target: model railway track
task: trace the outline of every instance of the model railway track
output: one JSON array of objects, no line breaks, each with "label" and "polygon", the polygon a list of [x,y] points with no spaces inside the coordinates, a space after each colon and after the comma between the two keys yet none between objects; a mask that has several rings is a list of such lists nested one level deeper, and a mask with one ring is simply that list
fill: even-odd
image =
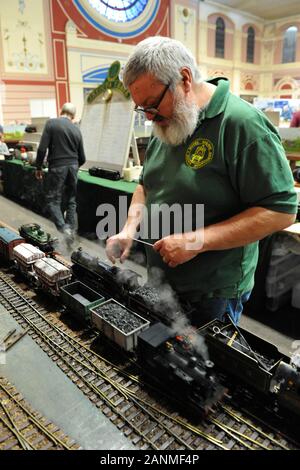
[{"label": "model railway track", "polygon": [[38,413],[32,409],[24,399],[12,385],[4,378],[0,376],[0,450],[16,450],[20,449],[27,450],[75,450],[79,447],[69,438],[55,425]]},{"label": "model railway track", "polygon": [[69,330],[60,320],[51,318],[47,312],[28,297],[7,275],[0,273],[0,301],[19,323],[26,328],[33,339],[106,416],[138,447],[145,450],[150,448],[159,450],[188,449],[196,450],[201,449],[263,449],[268,450],[293,448],[293,446],[280,436],[249,421],[245,421],[233,410],[218,408],[199,425],[192,425],[188,420],[181,417],[171,409],[167,400],[159,398],[160,406],[156,399],[149,395],[140,382],[137,375],[129,372],[128,365],[119,366],[107,360],[91,350],[91,344],[95,337],[93,333],[83,342],[79,335]]}]

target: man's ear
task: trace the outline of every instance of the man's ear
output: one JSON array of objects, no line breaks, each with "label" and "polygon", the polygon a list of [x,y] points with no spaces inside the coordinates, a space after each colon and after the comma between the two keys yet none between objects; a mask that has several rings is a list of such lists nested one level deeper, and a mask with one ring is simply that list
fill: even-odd
[{"label": "man's ear", "polygon": [[191,91],[192,85],[192,75],[191,70],[187,67],[183,67],[180,71],[182,78],[183,85],[184,91],[185,93],[189,93]]}]

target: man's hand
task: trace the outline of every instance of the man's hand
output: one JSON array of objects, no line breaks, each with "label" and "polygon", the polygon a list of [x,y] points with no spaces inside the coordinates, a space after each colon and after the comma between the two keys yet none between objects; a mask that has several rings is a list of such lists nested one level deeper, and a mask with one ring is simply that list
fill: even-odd
[{"label": "man's hand", "polygon": [[43,178],[43,171],[41,170],[36,170],[35,173],[35,177],[36,179],[41,181]]},{"label": "man's hand", "polygon": [[129,235],[123,232],[122,232],[109,238],[106,243],[106,253],[110,261],[114,264],[119,257],[121,263],[123,263],[129,255],[131,246],[133,242],[132,238],[128,236]]},{"label": "man's hand", "polygon": [[203,245],[201,234],[196,232],[188,232],[190,233],[178,234],[174,234],[163,238],[157,241],[153,246],[154,250],[158,252],[161,256],[164,262],[170,267],[175,267],[188,261],[192,259],[200,253]]}]

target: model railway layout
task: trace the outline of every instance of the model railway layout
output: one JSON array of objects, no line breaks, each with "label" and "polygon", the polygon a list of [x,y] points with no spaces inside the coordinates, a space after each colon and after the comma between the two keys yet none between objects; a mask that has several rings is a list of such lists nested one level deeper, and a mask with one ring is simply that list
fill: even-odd
[{"label": "model railway layout", "polygon": [[[33,301],[11,280],[10,276],[0,274],[0,301],[22,326],[29,328],[29,334],[49,356],[89,398],[139,449],[195,449],[288,449],[296,447],[293,442],[269,429],[266,424],[258,424],[242,415],[230,405],[218,404],[211,417],[207,417],[201,423],[193,424],[187,417],[182,417],[170,406],[168,398],[158,390],[148,393],[147,388],[138,377],[139,371],[127,356],[120,364],[119,351],[115,363],[94,351],[96,337],[94,332],[84,332],[84,342],[81,333],[75,333],[69,330],[63,322],[54,315],[49,320],[49,314]],[[97,350],[101,350],[101,345]]]},{"label": "model railway layout", "polygon": [[[288,426],[280,431],[272,410],[280,408],[278,422],[283,423],[282,418],[291,408],[295,414],[299,411],[299,378],[298,363],[281,356],[275,348],[263,341],[248,337],[246,332],[232,330],[233,324],[220,325],[213,322],[200,331],[176,336],[170,327],[173,320],[185,312],[184,305],[178,304],[178,311],[171,311],[153,300],[157,294],[148,286],[140,287],[137,273],[108,266],[79,249],[72,254],[72,265],[67,279],[56,273],[70,269],[65,262],[60,269],[47,269],[42,282],[40,273],[28,258],[29,269],[20,268],[14,254],[17,248],[2,247],[2,253],[11,253],[5,260],[12,263],[0,272],[0,302],[49,356],[89,398],[139,449],[290,449],[299,447],[294,440],[288,417],[284,419]],[[65,312],[51,314],[41,305],[33,301],[16,282],[22,277],[23,281],[56,302],[56,309]],[[261,407],[267,402],[270,410],[263,419],[250,418],[251,410],[240,397],[249,397],[258,390],[261,396]],[[71,316],[83,326],[74,332],[64,321]],[[222,355],[227,354],[228,370],[222,368]],[[230,364],[240,361],[238,370],[231,370]],[[243,377],[252,368],[252,378]],[[195,339],[201,342],[201,348],[195,346]],[[56,257],[48,253],[45,261]],[[148,288],[150,301],[145,301]],[[47,280],[52,282],[50,289]]]}]

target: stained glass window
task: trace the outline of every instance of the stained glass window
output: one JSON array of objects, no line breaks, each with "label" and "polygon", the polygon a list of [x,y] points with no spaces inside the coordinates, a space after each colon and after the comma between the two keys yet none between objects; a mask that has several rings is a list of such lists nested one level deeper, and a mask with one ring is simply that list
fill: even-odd
[{"label": "stained glass window", "polygon": [[131,21],[141,15],[145,8],[149,0],[88,0],[89,4],[93,8],[101,15],[112,21],[117,22],[126,22]]}]

